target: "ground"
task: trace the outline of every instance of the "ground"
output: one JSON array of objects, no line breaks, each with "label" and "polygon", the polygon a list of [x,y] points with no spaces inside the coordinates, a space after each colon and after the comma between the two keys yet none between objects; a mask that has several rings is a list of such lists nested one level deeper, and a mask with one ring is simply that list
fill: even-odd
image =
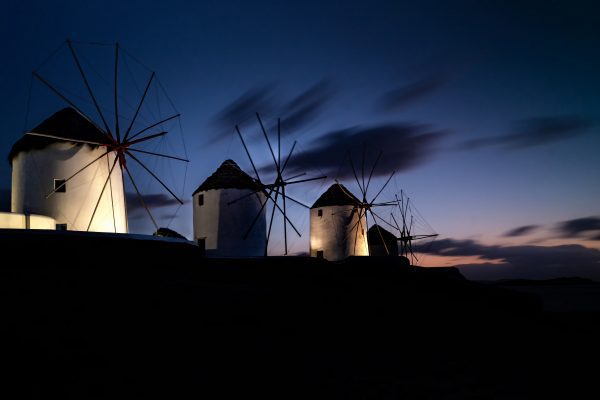
[{"label": "ground", "polygon": [[[567,309],[555,309],[557,288],[580,284],[599,289],[597,284],[588,281],[478,283],[465,280],[455,269],[402,268],[393,258],[357,258],[336,264],[309,258],[270,258],[217,260],[202,258],[195,247],[176,240],[120,240],[108,235],[0,234],[2,252],[16,255],[18,262],[5,262],[0,269],[2,391],[17,393],[26,398],[113,398],[117,397],[208,398],[250,397],[376,399],[410,398],[421,399],[512,399],[562,395],[577,398],[594,384],[600,322],[599,308],[572,305]],[[552,287],[551,303],[538,293],[544,285]]]}]

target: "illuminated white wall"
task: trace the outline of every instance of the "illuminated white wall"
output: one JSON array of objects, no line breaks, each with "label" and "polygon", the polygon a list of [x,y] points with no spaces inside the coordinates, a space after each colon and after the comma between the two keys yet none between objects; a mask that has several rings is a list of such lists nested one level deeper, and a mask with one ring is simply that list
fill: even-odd
[{"label": "illuminated white wall", "polygon": [[[100,159],[68,182],[64,193],[58,192],[46,199],[46,195],[54,189],[54,180],[68,178],[84,166],[105,152],[105,148],[64,142],[52,144],[42,149],[23,151],[17,154],[12,161],[12,180],[11,209],[14,213],[46,215],[54,219],[56,224],[67,224],[67,230],[86,231],[115,157],[113,153]],[[90,227],[89,231],[127,233],[127,226],[124,192],[120,166],[117,164],[105,189]]]},{"label": "illuminated white wall", "polygon": [[35,229],[54,230],[56,225],[55,219],[50,217],[40,215],[36,215],[32,214],[33,215],[27,215],[28,220],[27,227],[29,229]]},{"label": "illuminated white wall", "polygon": [[24,214],[20,214],[1,212],[0,215],[0,228],[5,229],[26,229],[26,217]]},{"label": "illuminated white wall", "polygon": [[[263,256],[266,243],[266,215],[264,209],[247,238],[243,237],[260,211],[261,205],[265,200],[265,195],[261,193],[249,196],[229,206],[227,203],[252,192],[247,189],[217,189],[196,193],[193,197],[193,210],[194,240],[205,239],[206,256],[223,257],[238,257]],[[199,205],[199,195],[203,195],[203,205]]]},{"label": "illuminated white wall", "polygon": [[40,215],[27,215],[14,213],[0,212],[0,229],[37,229],[54,230],[56,222],[53,218]]},{"label": "illuminated white wall", "polygon": [[[313,258],[317,256],[317,251],[323,251],[324,258],[331,261],[343,260],[349,256],[368,256],[368,248],[366,232],[366,217],[361,217],[363,230],[359,225],[354,227],[358,220],[358,213],[352,213],[353,206],[349,205],[342,206],[332,206],[310,209],[310,254]],[[322,210],[322,216],[318,216],[319,210]]]}]

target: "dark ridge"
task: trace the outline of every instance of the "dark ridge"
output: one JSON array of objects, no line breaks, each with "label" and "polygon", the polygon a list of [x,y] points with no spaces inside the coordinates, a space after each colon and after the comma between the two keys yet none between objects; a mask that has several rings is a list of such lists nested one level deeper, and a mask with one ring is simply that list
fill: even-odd
[{"label": "dark ridge", "polygon": [[70,232],[0,230],[0,252],[18,255],[19,261],[0,264],[0,295],[3,391],[24,398],[113,398],[117,397],[188,398],[246,398],[258,393],[260,398],[395,399],[505,399],[544,398],[586,398],[593,392],[597,374],[588,361],[599,358],[600,317],[598,313],[545,313],[536,295],[468,281],[454,268],[426,268],[403,266],[399,257],[353,257],[338,263],[307,257],[281,257],[234,259],[203,259],[199,247],[178,239]]},{"label": "dark ridge", "polygon": [[566,285],[576,285],[587,284],[600,285],[600,283],[588,278],[574,277],[561,277],[559,278],[545,279],[541,280],[527,279],[505,279],[497,281],[491,283],[496,285],[503,286],[543,286]]},{"label": "dark ridge", "polygon": [[[67,139],[80,140],[103,143],[107,142],[107,135],[70,106],[55,113],[29,132],[51,135]],[[37,150],[42,149],[53,143],[65,142],[63,140],[45,137],[29,135],[25,134],[14,144],[9,153],[8,160],[11,165],[13,159],[18,153],[35,149]]]},{"label": "dark ridge", "polygon": [[239,189],[260,190],[260,186],[257,181],[241,170],[239,166],[232,160],[228,159],[222,163],[220,167],[210,176],[193,192],[192,196],[199,192],[216,189],[227,189],[232,188]]},{"label": "dark ridge", "polygon": [[355,205],[361,202],[343,185],[338,183],[335,183],[328,188],[316,201],[311,208],[316,208],[330,206],[351,205]]},{"label": "dark ridge", "polygon": [[162,237],[167,237],[179,239],[187,240],[184,236],[175,231],[165,227],[160,227],[153,235],[153,236]]}]

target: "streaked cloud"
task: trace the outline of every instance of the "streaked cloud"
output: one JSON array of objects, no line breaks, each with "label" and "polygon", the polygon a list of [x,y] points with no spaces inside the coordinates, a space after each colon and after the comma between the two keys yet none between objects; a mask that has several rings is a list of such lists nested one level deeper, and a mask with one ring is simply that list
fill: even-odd
[{"label": "streaked cloud", "polygon": [[360,168],[363,151],[367,151],[370,158],[366,164],[369,169],[379,152],[384,152],[372,176],[387,176],[393,171],[405,171],[420,165],[436,152],[438,145],[446,133],[431,128],[427,125],[411,124],[404,124],[391,124],[349,128],[329,132],[312,141],[307,150],[292,157],[290,164],[290,170],[301,171],[305,169],[320,170],[331,178],[351,178],[353,175],[348,156],[352,156],[355,165]]},{"label": "streaked cloud", "polygon": [[474,149],[486,147],[501,147],[507,149],[519,149],[537,146],[555,142],[562,141],[574,138],[586,132],[594,126],[591,120],[577,116],[555,116],[551,117],[545,117],[533,118],[520,121],[514,124],[513,132],[503,135],[469,140],[461,143],[460,147],[464,149]]},{"label": "streaked cloud", "polygon": [[[142,195],[145,204],[147,205],[151,212],[155,209],[160,208],[173,206],[177,206],[180,204],[174,197],[169,194],[161,193],[155,194],[146,194]],[[127,193],[126,196],[128,212],[133,213],[140,211],[144,209],[136,193]],[[188,199],[181,199],[185,203],[191,201]]]},{"label": "streaked cloud", "polygon": [[527,235],[540,228],[540,226],[538,225],[527,225],[525,226],[521,226],[510,230],[504,233],[503,236],[508,237],[515,237]]},{"label": "streaked cloud", "polygon": [[227,105],[213,117],[212,122],[218,132],[208,140],[212,143],[217,142],[231,132],[236,125],[245,125],[256,124],[256,128],[250,132],[258,132],[258,123],[256,119],[256,113],[260,114],[268,132],[276,132],[276,119],[281,117],[282,125],[282,135],[286,135],[299,129],[316,120],[323,111],[336,92],[333,84],[330,80],[324,79],[293,95],[279,93],[275,84],[252,87]]},{"label": "streaked cloud", "polygon": [[569,238],[577,237],[586,238],[594,240],[600,240],[600,217],[594,216],[579,218],[563,221],[556,225],[556,229],[562,237]]},{"label": "streaked cloud", "polygon": [[308,123],[314,120],[319,116],[335,93],[334,87],[331,81],[327,80],[321,80],[295,97],[281,108],[279,112],[282,118],[282,123],[284,127],[281,134],[286,134],[296,130],[304,126]]},{"label": "streaked cloud", "polygon": [[[426,253],[453,257],[468,256],[477,256],[483,260],[490,260],[490,263],[456,265],[471,279],[497,279],[512,278],[545,279],[564,276],[579,276],[600,279],[600,250],[576,244],[553,246],[541,246],[525,245],[509,246],[487,245],[471,240],[440,239]],[[491,263],[491,261],[500,261],[500,263]]]},{"label": "streaked cloud", "polygon": [[392,111],[400,109],[420,100],[430,95],[438,90],[444,83],[444,78],[437,76],[431,76],[426,78],[418,80],[406,85],[395,88],[383,94],[377,102],[376,104],[378,109],[385,111]]}]

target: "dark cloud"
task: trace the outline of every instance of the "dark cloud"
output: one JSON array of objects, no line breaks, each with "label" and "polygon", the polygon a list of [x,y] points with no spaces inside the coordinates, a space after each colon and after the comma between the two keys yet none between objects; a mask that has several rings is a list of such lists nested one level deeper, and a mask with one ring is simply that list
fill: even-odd
[{"label": "dark cloud", "polygon": [[250,134],[257,134],[259,127],[256,117],[257,112],[261,115],[267,131],[274,134],[277,128],[275,120],[279,117],[282,121],[282,135],[288,134],[304,126],[318,117],[334,94],[335,90],[332,83],[327,80],[322,80],[292,97],[277,94],[275,85],[266,85],[250,89],[225,107],[213,118],[212,123],[217,131],[209,141],[213,143],[225,137],[231,133],[236,125],[240,125],[245,134],[249,134],[243,128],[252,126],[257,129],[250,130]]},{"label": "dark cloud", "polygon": [[441,239],[436,241],[434,247],[425,252],[432,254],[447,256],[479,256],[482,258],[495,260],[503,256],[494,252],[501,247],[497,246],[488,246],[477,243],[476,241],[470,240]]},{"label": "dark cloud", "polygon": [[384,111],[392,111],[404,107],[425,97],[436,91],[443,85],[444,81],[441,77],[429,77],[389,91],[383,94],[376,105]]},{"label": "dark cloud", "polygon": [[538,229],[540,227],[537,225],[526,225],[528,226],[523,226],[515,228],[506,232],[503,236],[508,237],[524,236]]},{"label": "dark cloud", "polygon": [[269,85],[251,88],[221,110],[213,119],[213,123],[219,132],[212,137],[212,141],[220,140],[224,135],[223,131],[229,133],[234,129],[235,125],[239,125],[251,119],[254,121],[256,112],[271,114],[275,108],[275,102],[273,96],[274,90],[274,86]]},{"label": "dark cloud", "polygon": [[[174,197],[168,194],[161,193],[159,194],[152,194],[142,195],[145,203],[147,205],[151,212],[155,209],[164,207],[177,206],[180,204]],[[126,196],[128,212],[133,213],[141,211],[144,209],[136,193],[127,193]],[[190,200],[183,200],[182,201],[186,202]]]},{"label": "dark cloud", "polygon": [[426,252],[430,254],[459,257],[464,256],[477,256],[484,260],[499,262],[501,264],[483,263],[475,265],[457,265],[465,275],[473,279],[500,279],[509,278],[546,279],[565,276],[579,276],[600,279],[600,250],[573,244],[556,246],[502,246],[486,245],[470,240],[443,239],[438,241]]},{"label": "dark cloud", "polygon": [[559,223],[556,228],[562,237],[570,238],[575,237],[587,237],[596,240],[600,240],[600,217],[593,216],[589,217],[580,218],[564,221]]},{"label": "dark cloud", "polygon": [[282,117],[282,123],[284,126],[282,133],[288,133],[297,129],[314,120],[323,110],[325,106],[333,96],[335,91],[331,82],[327,80],[322,80],[309,88],[297,96],[279,110]]},{"label": "dark cloud", "polygon": [[363,149],[367,149],[370,156],[366,168],[370,168],[379,150],[383,151],[383,155],[377,165],[374,176],[388,175],[391,171],[404,171],[415,167],[422,163],[435,152],[437,146],[445,133],[431,130],[426,125],[408,124],[392,124],[369,127],[357,127],[330,132],[319,137],[311,143],[306,151],[293,156],[290,162],[290,170],[301,171],[308,169],[320,170],[331,178],[348,178],[353,176],[348,157],[350,151],[356,167],[360,169]]},{"label": "dark cloud", "polygon": [[10,212],[11,210],[11,190],[9,189],[4,188],[0,188],[0,212]]},{"label": "dark cloud", "polygon": [[561,117],[546,117],[536,118],[520,121],[516,123],[513,133],[487,138],[476,139],[467,141],[461,144],[461,148],[471,149],[494,146],[500,146],[509,149],[517,149],[531,147],[573,138],[584,133],[593,126],[592,122],[584,118],[573,116],[563,116]]}]

